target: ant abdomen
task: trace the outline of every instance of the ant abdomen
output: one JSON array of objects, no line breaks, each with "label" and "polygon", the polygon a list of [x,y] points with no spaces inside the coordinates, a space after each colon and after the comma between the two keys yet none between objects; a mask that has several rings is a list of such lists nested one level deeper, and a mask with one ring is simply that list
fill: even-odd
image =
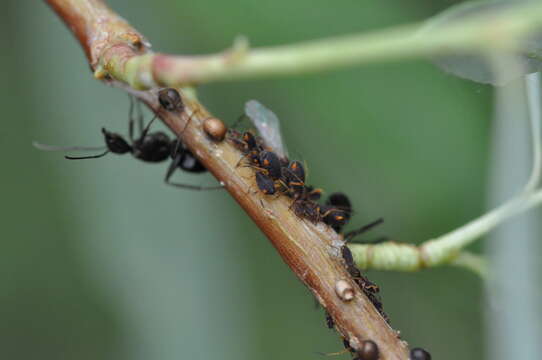
[{"label": "ant abdomen", "polygon": [[104,136],[105,142],[108,150],[116,154],[123,154],[128,153],[133,151],[132,146],[128,144],[128,143],[121,135],[108,131],[104,128],[101,128],[102,132]]}]

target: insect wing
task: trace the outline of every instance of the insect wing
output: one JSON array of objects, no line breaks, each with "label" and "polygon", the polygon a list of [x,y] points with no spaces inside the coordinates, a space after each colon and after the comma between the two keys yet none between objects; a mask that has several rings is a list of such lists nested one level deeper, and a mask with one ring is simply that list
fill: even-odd
[{"label": "insect wing", "polygon": [[256,127],[260,135],[264,140],[266,145],[272,149],[280,158],[287,158],[287,149],[283,143],[280,128],[280,123],[278,117],[270,110],[256,100],[250,100],[245,105],[245,113]]}]

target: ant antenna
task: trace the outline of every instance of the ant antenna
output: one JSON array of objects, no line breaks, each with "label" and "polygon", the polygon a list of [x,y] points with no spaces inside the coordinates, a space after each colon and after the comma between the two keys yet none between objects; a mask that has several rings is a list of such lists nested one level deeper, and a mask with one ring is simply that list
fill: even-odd
[{"label": "ant antenna", "polygon": [[349,351],[348,349],[345,349],[337,352],[325,353],[321,352],[317,352],[318,355],[327,356],[336,356],[341,355]]},{"label": "ant antenna", "polygon": [[192,119],[195,114],[199,113],[199,109],[198,107],[197,111],[192,111],[192,113],[187,121],[180,134],[181,136],[184,133],[190,123]]},{"label": "ant antenna", "polygon": [[232,128],[232,129],[237,127],[243,120],[248,118],[248,117],[244,112],[243,114],[239,116],[237,120],[229,127]]},{"label": "ant antenna", "polygon": [[91,159],[100,158],[104,156],[109,153],[109,150],[106,150],[106,151],[102,153],[97,155],[85,156],[79,157],[69,156],[65,156],[66,159],[71,160]]},{"label": "ant antenna", "polygon": [[68,147],[42,144],[33,140],[32,145],[36,148],[43,151],[97,151],[102,150],[106,147],[103,146],[97,147],[82,147],[78,146]]},{"label": "ant antenna", "polygon": [[358,229],[345,234],[344,237],[345,241],[347,242],[353,238],[363,233],[368,231],[374,227],[384,222],[383,218],[380,218]]}]

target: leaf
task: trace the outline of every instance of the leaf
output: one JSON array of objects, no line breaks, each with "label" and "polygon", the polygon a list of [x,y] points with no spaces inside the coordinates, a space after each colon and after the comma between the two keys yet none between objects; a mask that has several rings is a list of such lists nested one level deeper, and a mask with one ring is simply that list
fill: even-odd
[{"label": "leaf", "polygon": [[[507,67],[507,71],[496,74],[494,70],[489,64],[487,58],[482,55],[454,55],[441,56],[433,58],[433,62],[444,71],[460,77],[481,83],[496,85],[503,85],[526,74],[537,72],[542,69],[542,33],[538,33],[520,42],[521,52],[514,54],[507,54],[508,61],[516,66]],[[422,34],[458,21],[481,15],[490,16],[499,16],[522,1],[502,0],[493,0],[491,1],[475,1],[463,3],[449,8],[435,17],[431,18],[421,30]]]}]

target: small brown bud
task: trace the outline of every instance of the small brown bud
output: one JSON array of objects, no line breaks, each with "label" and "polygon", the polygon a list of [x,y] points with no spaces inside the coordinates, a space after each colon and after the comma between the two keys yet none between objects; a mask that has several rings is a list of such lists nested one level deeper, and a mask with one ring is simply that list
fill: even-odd
[{"label": "small brown bud", "polygon": [[220,120],[216,118],[208,118],[204,119],[203,128],[207,135],[209,135],[213,140],[217,141],[221,141],[224,139],[227,129],[224,123]]},{"label": "small brown bud", "polygon": [[377,345],[374,341],[370,340],[366,340],[362,342],[361,349],[358,351],[359,359],[366,360],[378,360],[379,356],[379,350]]}]

